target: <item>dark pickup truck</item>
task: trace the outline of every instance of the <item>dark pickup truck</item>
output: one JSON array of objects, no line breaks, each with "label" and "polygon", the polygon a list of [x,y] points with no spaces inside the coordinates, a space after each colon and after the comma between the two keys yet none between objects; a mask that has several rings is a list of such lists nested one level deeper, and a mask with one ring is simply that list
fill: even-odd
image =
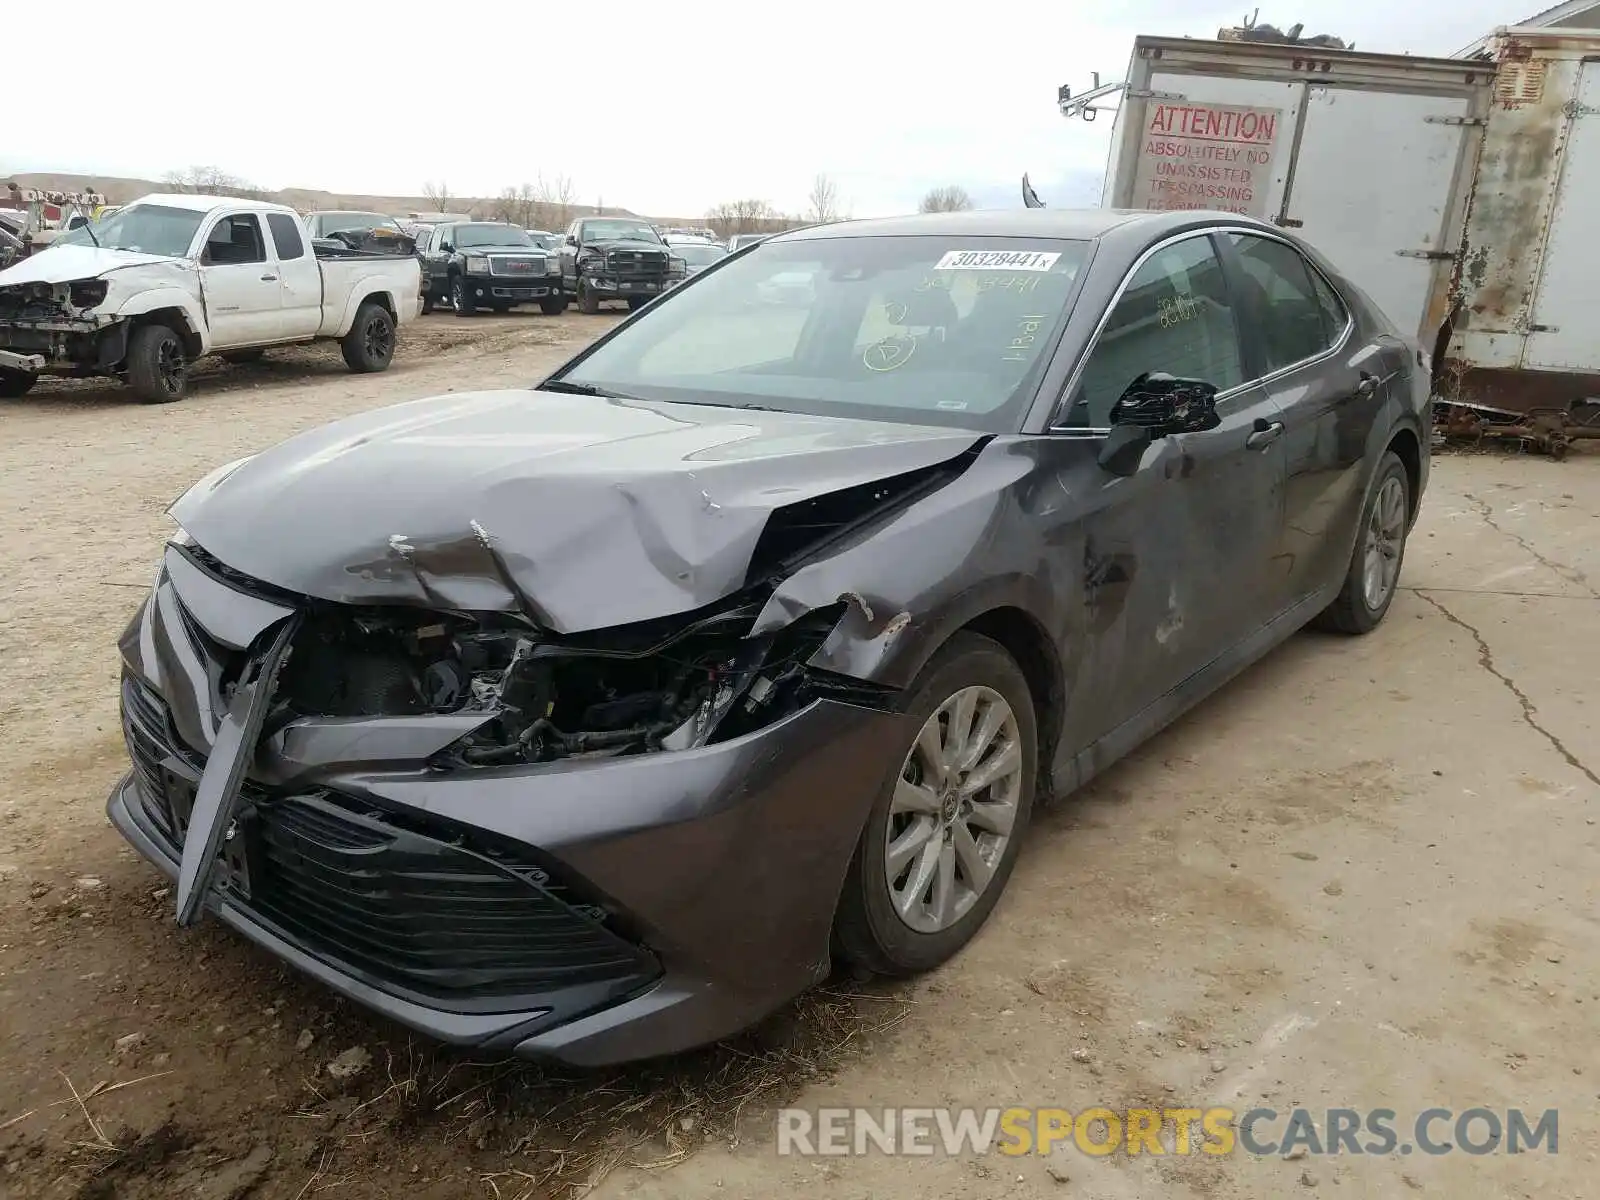
[{"label": "dark pickup truck", "polygon": [[561,256],[563,293],[585,313],[599,313],[602,302],[625,301],[630,311],[642,306],[684,278],[684,266],[649,223],[635,218],[606,217],[577,219],[568,228]]},{"label": "dark pickup truck", "polygon": [[418,251],[422,264],[422,312],[431,312],[435,305],[447,304],[462,318],[484,308],[502,313],[519,304],[536,303],[545,314],[556,315],[568,306],[561,284],[561,266],[558,256],[537,246],[526,230],[508,224],[485,222],[455,222],[423,227],[418,234]]}]

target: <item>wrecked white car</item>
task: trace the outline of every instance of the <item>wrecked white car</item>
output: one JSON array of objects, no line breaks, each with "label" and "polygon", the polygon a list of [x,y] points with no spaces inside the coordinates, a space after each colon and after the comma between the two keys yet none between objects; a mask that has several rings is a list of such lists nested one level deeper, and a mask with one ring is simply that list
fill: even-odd
[{"label": "wrecked white car", "polygon": [[54,246],[0,273],[0,398],[25,395],[43,374],[120,378],[143,401],[157,403],[181,399],[188,390],[189,366],[203,355],[218,354],[233,361],[249,361],[273,346],[335,338],[351,371],[372,372],[386,370],[395,351],[397,327],[417,314],[420,279],[416,257],[405,247],[373,253],[311,240],[299,214],[285,206],[223,197],[157,194],[144,197],[105,220],[65,234]]}]

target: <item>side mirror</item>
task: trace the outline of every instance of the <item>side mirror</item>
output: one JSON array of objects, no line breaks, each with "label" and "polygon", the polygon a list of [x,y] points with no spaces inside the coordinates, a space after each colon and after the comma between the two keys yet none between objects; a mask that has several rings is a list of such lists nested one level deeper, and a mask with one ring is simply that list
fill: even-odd
[{"label": "side mirror", "polygon": [[454,253],[454,248],[452,244],[448,242],[444,242],[440,244],[439,251],[443,253]]},{"label": "side mirror", "polygon": [[1137,470],[1145,449],[1155,440],[1172,434],[1207,431],[1221,425],[1214,400],[1219,389],[1205,381],[1179,378],[1163,373],[1146,373],[1135,379],[1113,405],[1110,416],[1112,427],[1097,459],[1103,469],[1123,477],[1131,476]]},{"label": "side mirror", "polygon": [[577,247],[579,244],[579,238],[575,235],[568,235],[565,240],[566,246]]}]

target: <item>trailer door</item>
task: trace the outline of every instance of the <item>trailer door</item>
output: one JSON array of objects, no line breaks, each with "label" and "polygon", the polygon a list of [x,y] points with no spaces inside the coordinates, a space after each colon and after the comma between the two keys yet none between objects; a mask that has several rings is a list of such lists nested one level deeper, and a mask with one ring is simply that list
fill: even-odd
[{"label": "trailer door", "polygon": [[1300,233],[1371,297],[1402,332],[1430,343],[1434,331],[1425,327],[1436,274],[1449,271],[1458,247],[1458,231],[1447,228],[1458,165],[1470,148],[1466,139],[1481,139],[1481,127],[1465,123],[1471,105],[1467,97],[1434,96],[1309,84],[1287,199],[1277,222]]},{"label": "trailer door", "polygon": [[1524,364],[1526,368],[1578,372],[1600,372],[1600,342],[1594,337],[1595,314],[1600,313],[1600,62],[1583,62],[1576,103],[1569,110],[1567,136],[1533,304],[1533,315],[1524,349]]}]

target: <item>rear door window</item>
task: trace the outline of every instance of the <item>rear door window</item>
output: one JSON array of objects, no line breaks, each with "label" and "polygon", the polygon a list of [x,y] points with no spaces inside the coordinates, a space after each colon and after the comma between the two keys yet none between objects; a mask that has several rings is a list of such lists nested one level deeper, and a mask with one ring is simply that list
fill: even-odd
[{"label": "rear door window", "polygon": [[1279,240],[1229,232],[1245,277],[1241,280],[1248,302],[1258,315],[1257,332],[1269,373],[1321,355],[1331,348],[1346,324],[1343,306],[1297,250]]}]

